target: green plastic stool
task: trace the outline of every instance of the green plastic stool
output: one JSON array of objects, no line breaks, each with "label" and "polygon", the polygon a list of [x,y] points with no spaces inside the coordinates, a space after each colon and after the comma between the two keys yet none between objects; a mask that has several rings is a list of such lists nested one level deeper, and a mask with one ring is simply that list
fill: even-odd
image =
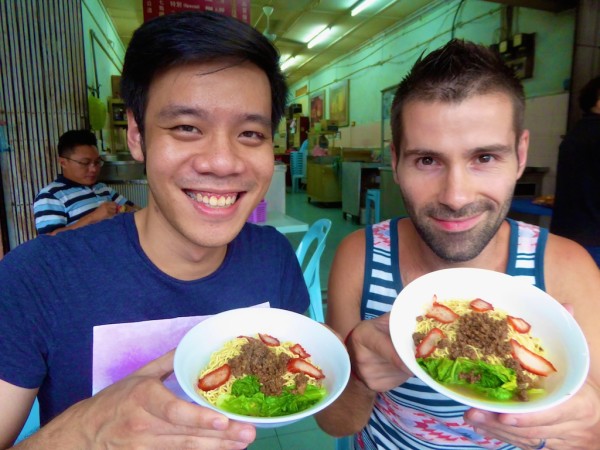
[{"label": "green plastic stool", "polygon": [[[369,224],[378,223],[380,220],[380,189],[369,189],[366,191],[365,204],[365,221],[367,225]],[[371,222],[371,207],[373,207],[374,215],[373,222]]]}]

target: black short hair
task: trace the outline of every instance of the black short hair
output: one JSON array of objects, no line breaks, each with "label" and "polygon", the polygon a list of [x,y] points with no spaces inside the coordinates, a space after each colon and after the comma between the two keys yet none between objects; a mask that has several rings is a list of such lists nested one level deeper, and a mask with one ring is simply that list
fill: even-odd
[{"label": "black short hair", "polygon": [[60,157],[68,156],[74,152],[76,146],[87,145],[97,147],[97,139],[94,133],[85,129],[80,130],[70,130],[61,135],[58,142],[58,153]]},{"label": "black short hair", "polygon": [[249,25],[231,17],[211,12],[183,12],[160,16],[145,23],[135,31],[126,52],[121,81],[121,93],[127,107],[131,109],[142,134],[144,130],[145,109],[148,103],[149,87],[156,76],[165,71],[180,65],[223,59],[228,59],[238,63],[250,62],[264,71],[270,82],[272,102],[272,111],[271,118],[274,132],[283,114],[287,100],[288,90],[285,79],[279,65],[279,53],[267,38]]},{"label": "black short hair", "polygon": [[596,104],[600,98],[600,76],[597,77],[592,79],[584,86],[580,92],[579,99],[579,105],[582,111],[589,114],[591,110]]},{"label": "black short hair", "polygon": [[524,124],[525,97],[523,87],[513,70],[505,64],[498,52],[485,46],[458,39],[453,39],[442,47],[430,53],[424,58],[419,58],[409,73],[401,82],[396,91],[391,110],[392,141],[398,155],[400,151],[400,143],[402,132],[402,107],[410,101],[427,101],[460,102],[474,95],[478,95],[499,92],[507,94],[513,103],[513,120],[517,141],[522,133]]}]

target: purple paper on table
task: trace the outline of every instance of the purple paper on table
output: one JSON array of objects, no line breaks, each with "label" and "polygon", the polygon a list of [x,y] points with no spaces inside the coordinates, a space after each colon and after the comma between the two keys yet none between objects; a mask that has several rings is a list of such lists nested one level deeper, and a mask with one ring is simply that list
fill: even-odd
[{"label": "purple paper on table", "polygon": [[[183,337],[192,327],[211,316],[205,315],[128,323],[108,324],[94,327],[93,334],[93,368],[92,395],[132,373],[162,355],[175,348]],[[178,395],[187,398],[176,382],[175,376],[171,375],[165,381],[166,386]],[[269,302],[265,303],[253,307],[269,307]]]},{"label": "purple paper on table", "polygon": [[137,370],[158,357],[175,348],[185,333],[195,325],[210,316],[195,316],[130,323],[126,323],[103,325],[94,327],[93,337],[94,341],[93,356],[93,372],[92,395]]}]

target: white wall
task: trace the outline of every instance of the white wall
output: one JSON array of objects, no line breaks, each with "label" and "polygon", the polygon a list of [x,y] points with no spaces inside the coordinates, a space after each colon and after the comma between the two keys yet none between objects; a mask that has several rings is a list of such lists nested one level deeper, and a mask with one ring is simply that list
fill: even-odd
[{"label": "white wall", "polygon": [[[88,86],[95,88],[99,85],[99,99],[107,105],[107,100],[111,93],[111,76],[121,74],[125,52],[125,49],[107,12],[100,0],[82,0],[82,16],[84,32],[86,71],[86,77]],[[110,145],[109,122],[107,118],[102,135],[102,143],[99,143],[99,149],[103,150]]]},{"label": "white wall", "polygon": [[542,195],[550,195],[554,194],[556,178],[556,166],[558,155],[558,148],[562,139],[561,138],[566,132],[569,96],[568,92],[561,94],[528,99],[526,104],[525,125],[530,131],[530,143],[528,161],[527,166],[550,167],[550,172],[545,175],[542,188]]}]

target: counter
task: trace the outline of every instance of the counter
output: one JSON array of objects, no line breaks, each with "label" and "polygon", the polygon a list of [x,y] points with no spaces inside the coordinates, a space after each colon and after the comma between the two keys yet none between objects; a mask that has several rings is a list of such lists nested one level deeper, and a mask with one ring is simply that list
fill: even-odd
[{"label": "counter", "polygon": [[339,174],[339,156],[318,156],[320,157],[309,156],[307,160],[307,170],[306,174],[307,180],[307,192],[308,202],[313,201],[323,203],[339,203],[342,199],[342,189]]}]

